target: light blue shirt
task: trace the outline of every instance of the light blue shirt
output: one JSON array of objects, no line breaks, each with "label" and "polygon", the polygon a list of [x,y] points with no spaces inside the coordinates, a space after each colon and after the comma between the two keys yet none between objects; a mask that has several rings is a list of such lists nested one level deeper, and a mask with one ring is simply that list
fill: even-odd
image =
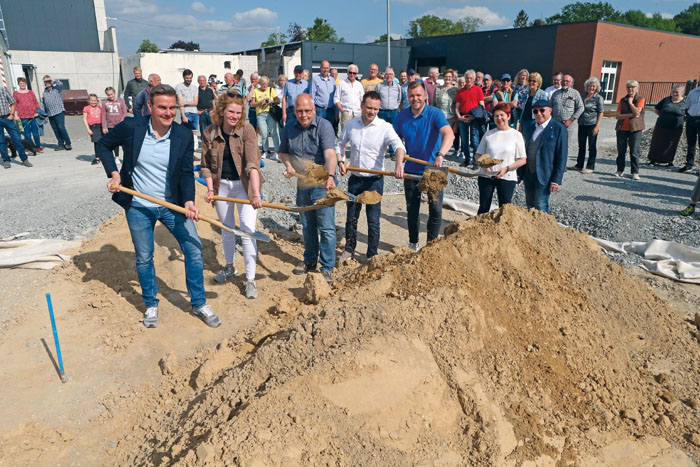
[{"label": "light blue shirt", "polygon": [[[148,130],[145,137],[132,175],[134,190],[147,194],[159,199],[172,202],[168,182],[168,170],[170,155],[170,137],[171,129],[162,137],[158,139],[153,131],[151,121],[149,118]],[[159,205],[134,196],[132,203],[145,207],[159,207]]]},{"label": "light blue shirt", "polygon": [[282,93],[282,97],[288,98],[286,103],[287,107],[294,107],[296,98],[299,94],[308,93],[309,89],[309,85],[307,81],[302,79],[297,83],[295,79],[291,79],[286,82]]},{"label": "light blue shirt", "polygon": [[323,78],[320,74],[313,77],[310,88],[310,94],[314,101],[314,105],[324,108],[329,108],[334,107],[334,96],[336,87],[335,85],[335,81],[329,74],[328,78]]}]

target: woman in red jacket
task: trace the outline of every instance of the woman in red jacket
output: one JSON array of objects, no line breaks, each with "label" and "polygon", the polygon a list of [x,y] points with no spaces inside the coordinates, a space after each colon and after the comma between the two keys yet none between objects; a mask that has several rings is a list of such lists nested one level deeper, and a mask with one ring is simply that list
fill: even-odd
[{"label": "woman in red jacket", "polygon": [[13,97],[16,102],[16,112],[15,119],[21,122],[24,128],[24,139],[31,141],[32,137],[38,153],[44,152],[41,145],[38,126],[34,118],[38,116],[36,111],[40,106],[35,94],[31,90],[27,89],[27,83],[25,77],[19,77],[17,81],[20,89],[13,92]]}]

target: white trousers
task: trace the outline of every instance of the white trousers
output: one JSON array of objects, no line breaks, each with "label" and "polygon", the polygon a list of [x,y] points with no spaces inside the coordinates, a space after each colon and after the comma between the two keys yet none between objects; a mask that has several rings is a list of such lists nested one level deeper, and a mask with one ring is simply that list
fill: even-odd
[{"label": "white trousers", "polygon": [[[257,244],[253,238],[242,237],[243,255],[247,280],[254,280],[256,274]],[[250,204],[236,204],[240,220],[240,230],[247,232],[255,232],[257,212]],[[218,196],[245,199],[249,199],[240,180],[234,181],[220,180]],[[229,226],[235,226],[234,203],[219,201],[215,201],[215,207],[220,221]],[[222,241],[226,264],[233,264],[236,250],[236,236],[228,231],[222,229]]]}]

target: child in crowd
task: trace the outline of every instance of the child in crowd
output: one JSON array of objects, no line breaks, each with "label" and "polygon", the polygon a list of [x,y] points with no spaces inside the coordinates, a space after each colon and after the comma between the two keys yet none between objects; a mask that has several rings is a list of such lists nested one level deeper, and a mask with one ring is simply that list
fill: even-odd
[{"label": "child in crowd", "polygon": [[89,94],[88,105],[83,108],[83,121],[86,129],[94,145],[95,151],[95,158],[92,162],[92,165],[96,165],[100,163],[97,150],[97,143],[100,139],[102,135],[102,111],[99,105],[99,101],[96,94]]},{"label": "child in crowd", "polygon": [[[101,117],[102,133],[105,134],[112,128],[123,121],[127,113],[126,103],[122,99],[117,97],[115,89],[112,87],[108,87],[104,90],[108,100],[103,101],[101,107]],[[119,155],[119,146],[114,149],[115,160],[118,165],[120,164]]]}]

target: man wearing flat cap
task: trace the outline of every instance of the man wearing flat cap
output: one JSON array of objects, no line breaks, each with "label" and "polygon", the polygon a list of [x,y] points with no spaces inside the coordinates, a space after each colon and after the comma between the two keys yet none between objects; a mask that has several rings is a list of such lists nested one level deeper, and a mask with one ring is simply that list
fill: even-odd
[{"label": "man wearing flat cap", "polygon": [[559,190],[565,170],[568,151],[568,136],[566,127],[552,118],[552,109],[549,101],[542,99],[533,103],[534,120],[525,122],[523,132],[526,148],[527,163],[518,169],[518,178],[524,182],[527,208],[534,208],[549,213],[549,200],[550,194]]}]

